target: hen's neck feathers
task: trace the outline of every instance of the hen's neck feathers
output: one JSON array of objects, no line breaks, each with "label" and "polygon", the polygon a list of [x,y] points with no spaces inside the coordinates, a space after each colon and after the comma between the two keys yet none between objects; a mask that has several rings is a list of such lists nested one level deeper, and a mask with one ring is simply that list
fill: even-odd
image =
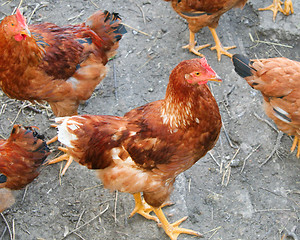
[{"label": "hen's neck feathers", "polygon": [[194,86],[189,84],[184,80],[184,72],[177,74],[171,74],[169,83],[167,89],[165,98],[162,104],[161,112],[161,116],[164,124],[168,125],[173,129],[182,128],[186,128],[194,124],[198,124],[202,113],[201,102],[204,101],[207,96],[207,92],[210,92],[206,84]]}]

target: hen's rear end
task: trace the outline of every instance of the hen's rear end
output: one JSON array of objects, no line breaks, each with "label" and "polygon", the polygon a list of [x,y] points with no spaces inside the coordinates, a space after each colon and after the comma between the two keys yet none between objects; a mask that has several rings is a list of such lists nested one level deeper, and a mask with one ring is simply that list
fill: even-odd
[{"label": "hen's rear end", "polygon": [[15,125],[8,140],[0,140],[0,211],[1,212],[15,202],[10,190],[17,190],[22,188],[33,181],[39,174],[39,168],[49,154],[49,149],[42,136],[37,133],[32,127],[23,127],[19,125]]}]

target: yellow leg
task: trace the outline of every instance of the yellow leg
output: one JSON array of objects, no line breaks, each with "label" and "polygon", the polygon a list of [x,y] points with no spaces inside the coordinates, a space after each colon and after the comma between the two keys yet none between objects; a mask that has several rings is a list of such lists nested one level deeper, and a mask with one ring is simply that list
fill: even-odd
[{"label": "yellow leg", "polygon": [[203,237],[204,236],[195,231],[183,228],[179,228],[178,226],[184,221],[188,218],[186,217],[185,217],[179,220],[172,224],[169,223],[164,214],[161,208],[153,208],[153,210],[157,216],[160,221],[163,228],[165,232],[170,238],[172,240],[176,240],[179,234],[183,233],[186,234],[194,235],[199,237]]},{"label": "yellow leg", "polygon": [[284,3],[284,7],[283,11],[281,11],[283,14],[288,16],[289,15],[294,13],[293,5],[292,4],[292,0],[286,0]]},{"label": "yellow leg", "polygon": [[153,208],[146,203],[142,198],[140,193],[137,193],[133,194],[135,201],[135,207],[133,211],[131,213],[129,217],[131,217],[135,214],[137,213],[141,215],[147,219],[156,221],[158,224],[159,220],[156,216],[154,216],[150,215],[150,212],[153,211]]},{"label": "yellow leg", "polygon": [[293,152],[296,148],[297,144],[298,145],[297,154],[296,155],[298,159],[300,156],[300,137],[299,139],[296,135],[295,137],[291,148],[291,152]]},{"label": "yellow leg", "polygon": [[61,174],[63,176],[70,165],[73,161],[73,157],[67,154],[68,149],[67,148],[59,147],[58,146],[58,150],[59,150],[65,153],[65,154],[62,155],[54,159],[47,161],[48,162],[44,163],[48,165],[60,162],[66,160],[67,162],[64,167]]},{"label": "yellow leg", "polygon": [[212,44],[207,44],[195,47],[196,43],[195,38],[195,33],[192,32],[192,31],[188,31],[190,32],[190,36],[189,43],[188,45],[181,47],[184,48],[188,48],[190,52],[191,52],[198,56],[204,57],[204,55],[198,52],[198,51],[202,49],[210,46]]},{"label": "yellow leg", "polygon": [[235,48],[236,48],[236,46],[224,47],[222,45],[216,32],[215,28],[210,28],[209,26],[209,28],[214,39],[216,45],[210,49],[212,50],[216,50],[217,52],[218,61],[222,60],[221,59],[221,55],[225,55],[231,58],[232,58],[232,54],[231,54],[225,50],[229,50]]}]

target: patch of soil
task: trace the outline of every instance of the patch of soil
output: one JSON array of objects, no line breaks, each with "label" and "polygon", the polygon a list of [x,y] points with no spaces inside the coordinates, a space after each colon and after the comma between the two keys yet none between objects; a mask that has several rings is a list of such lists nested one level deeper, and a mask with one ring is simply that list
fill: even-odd
[{"label": "patch of soil", "polygon": [[[278,150],[266,164],[262,165],[274,148],[278,132],[258,118],[267,119],[262,109],[262,97],[234,72],[230,59],[223,56],[221,62],[217,61],[216,54],[208,48],[201,51],[215,71],[223,78],[223,83],[210,85],[219,105],[224,125],[219,140],[214,149],[190,169],[178,177],[171,199],[175,204],[164,210],[171,223],[184,216],[189,217],[181,226],[205,233],[205,239],[281,239],[281,231],[298,226],[295,233],[300,233],[299,193],[300,177],[300,161],[289,150],[293,141],[286,134],[282,138]],[[128,32],[121,41],[116,58],[108,63],[110,71],[91,97],[79,110],[79,114],[103,114],[122,115],[130,109],[164,97],[169,75],[172,69],[182,60],[196,57],[182,48],[188,41],[188,30],[186,22],[173,11],[169,3],[163,1],[147,0],[136,1],[132,0],[114,1],[84,0],[48,1],[28,0],[21,3],[26,17],[38,6],[30,22],[53,22],[59,25],[82,22],[98,8],[120,13],[124,22],[135,29],[127,28]],[[103,187],[92,171],[73,162],[64,177],[59,178],[60,164],[43,167],[40,176],[24,190],[16,192],[17,202],[3,213],[10,227],[14,226],[15,239],[29,240],[36,239],[110,239],[128,239],[132,240],[145,239],[168,239],[164,231],[152,221],[147,220],[140,216],[128,217],[134,206],[133,198],[130,194],[110,192]],[[231,10],[222,17],[217,31],[224,46],[236,45],[235,53],[243,53],[254,58],[264,58],[282,56],[298,60],[300,51],[299,38],[300,1],[294,1],[295,14],[287,17],[279,13],[275,23],[272,20],[272,12],[258,12],[257,8],[268,6],[272,1],[250,0],[243,10]],[[47,106],[35,105],[37,112],[27,107],[27,103],[10,99],[0,91],[0,136],[6,138],[10,133],[13,123],[38,126],[48,139],[54,136],[56,131],[49,126],[54,117]],[[213,43],[210,31],[206,28],[197,33],[198,44]],[[0,17],[10,14],[20,2],[12,1],[1,6]],[[4,220],[0,217],[0,239],[10,239]],[[180,235],[179,239],[195,239],[191,236]],[[52,159],[57,152],[51,155]]]}]

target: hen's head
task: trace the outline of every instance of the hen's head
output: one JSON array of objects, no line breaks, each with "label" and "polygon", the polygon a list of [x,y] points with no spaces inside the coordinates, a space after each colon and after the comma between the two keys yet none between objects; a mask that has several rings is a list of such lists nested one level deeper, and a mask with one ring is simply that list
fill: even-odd
[{"label": "hen's head", "polygon": [[22,14],[18,8],[15,15],[11,15],[6,17],[2,20],[1,25],[2,28],[5,33],[6,37],[10,38],[14,38],[16,41],[20,41],[25,40],[27,36],[31,37],[31,34],[26,23],[26,19],[25,18]]},{"label": "hen's head", "polygon": [[186,68],[184,76],[185,81],[190,84],[196,84],[200,85],[205,84],[209,81],[212,81],[221,82],[222,80],[208,64],[205,58],[200,58],[202,59],[193,59],[182,62],[178,65],[183,64],[187,64],[188,65]]}]

